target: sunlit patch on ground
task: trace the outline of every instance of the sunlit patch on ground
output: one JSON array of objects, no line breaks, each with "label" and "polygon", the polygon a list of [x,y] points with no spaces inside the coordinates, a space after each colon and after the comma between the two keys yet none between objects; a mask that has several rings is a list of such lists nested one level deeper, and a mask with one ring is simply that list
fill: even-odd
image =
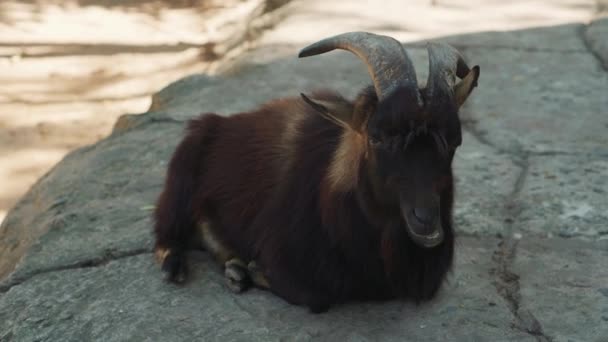
[{"label": "sunlit patch on ground", "polygon": [[21,0],[0,2],[0,148],[0,223],[6,213],[34,182],[70,151],[81,146],[91,144],[108,135],[117,118],[122,114],[146,112],[151,102],[151,95],[173,81],[188,75],[209,71],[213,64],[209,59],[210,47],[214,42],[228,40],[240,20],[261,6],[263,0],[229,1],[210,0],[158,1],[141,0],[113,1],[108,0],[46,1]]}]

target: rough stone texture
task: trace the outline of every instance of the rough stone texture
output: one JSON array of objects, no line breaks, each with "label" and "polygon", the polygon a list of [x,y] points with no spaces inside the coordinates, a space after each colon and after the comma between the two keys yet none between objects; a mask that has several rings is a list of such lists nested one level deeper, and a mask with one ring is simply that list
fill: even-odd
[{"label": "rough stone texture", "polygon": [[510,233],[505,229],[505,224],[508,220],[508,213],[502,208],[512,192],[522,168],[516,164],[510,156],[497,152],[491,147],[482,143],[475,137],[465,132],[462,145],[457,151],[454,163],[454,173],[456,178],[455,212],[455,223],[459,230],[468,234],[486,234],[501,235]]},{"label": "rough stone texture", "polygon": [[[0,341],[67,340],[332,340],[579,341],[605,341],[608,334],[608,277],[605,266],[608,262],[606,201],[608,148],[607,141],[608,76],[590,45],[592,31],[584,25],[596,13],[588,1],[576,6],[560,0],[548,5],[545,13],[571,15],[566,24],[533,19],[535,28],[443,36],[461,47],[468,60],[481,66],[480,85],[463,110],[464,141],[456,156],[457,196],[455,219],[458,235],[456,268],[449,282],[435,302],[419,306],[408,303],[354,303],[336,308],[320,316],[311,315],[303,308],[290,306],[271,294],[256,290],[235,296],[224,287],[221,273],[204,252],[194,252],[194,279],[181,289],[165,283],[150,254],[150,209],[159,192],[167,161],[187,119],[207,110],[225,115],[248,109],[276,96],[296,96],[315,87],[331,87],[351,96],[370,79],[360,61],[347,52],[334,52],[318,58],[296,59],[297,50],[312,40],[353,27],[355,21],[371,28],[381,18],[376,8],[355,0],[351,9],[342,0],[323,7],[321,1],[295,2],[297,11],[261,39],[259,47],[240,56],[218,76],[194,75],[172,84],[155,96],[149,113],[122,117],[111,136],[96,145],[72,153],[30,191],[5,222],[11,230],[33,224],[47,231],[27,253],[14,273],[0,283]],[[424,84],[427,65],[423,42],[405,39],[419,74],[418,79]],[[441,2],[437,11],[473,11],[473,5]],[[521,2],[479,6],[515,13]],[[396,9],[407,10],[390,0],[387,23],[394,25]],[[473,29],[490,30],[489,19],[475,12],[487,26],[471,23]],[[396,29],[395,36],[408,36],[404,29],[390,26],[376,30]],[[418,27],[412,35],[426,37],[430,33]],[[303,34],[284,41],[297,27]],[[351,19],[353,9],[368,17]],[[305,24],[315,15],[319,25]],[[412,8],[416,11],[423,5],[416,1]]]},{"label": "rough stone texture", "polygon": [[221,273],[204,252],[192,252],[195,261],[192,280],[183,288],[165,284],[149,253],[115,260],[103,265],[41,274],[18,286],[11,288],[0,301],[0,340],[30,341],[45,340],[79,341],[88,340],[122,341],[126,340],[149,341],[170,340],[265,341],[285,339],[303,341],[321,340],[382,341],[457,340],[533,341],[532,337],[522,332],[509,329],[511,318],[505,302],[495,291],[487,275],[492,267],[491,252],[497,240],[466,238],[458,242],[468,247],[459,249],[456,270],[442,295],[431,304],[418,307],[411,304],[394,302],[382,304],[370,303],[337,307],[326,314],[312,317],[306,309],[290,306],[280,299],[258,289],[237,296],[224,287]]},{"label": "rough stone texture", "polygon": [[519,283],[521,296],[519,311],[527,310],[537,313],[536,317],[543,328],[555,341],[590,341],[599,342],[608,340],[608,267],[608,240],[597,242],[587,242],[570,239],[538,239],[534,240],[522,239],[518,246],[518,251],[512,268],[515,273],[520,275]]},{"label": "rough stone texture", "polygon": [[547,236],[580,237],[595,239],[608,236],[608,204],[606,200],[608,193],[608,156],[579,156],[549,155],[530,157],[525,183],[520,196],[521,215],[517,218],[517,230],[525,235],[528,232]]},{"label": "rough stone texture", "polygon": [[589,47],[601,62],[605,70],[608,70],[608,39],[605,37],[608,37],[608,5],[603,18],[593,21],[588,27],[585,33],[587,42]]},{"label": "rough stone texture", "polygon": [[[584,25],[580,23],[574,23],[572,24],[564,24],[551,27],[535,27],[503,32],[490,31],[473,35],[467,34],[442,37],[437,39],[454,45],[460,48],[469,47],[479,47],[486,48],[491,47],[502,50],[507,49],[534,51],[559,51],[565,53],[585,52],[585,44],[580,38],[580,31],[584,29]],[[500,35],[500,40],[496,39],[497,35]]]},{"label": "rough stone texture", "polygon": [[477,133],[502,150],[521,151],[540,153],[551,151],[556,152],[608,155],[608,135],[604,134],[608,124],[608,117],[605,112],[608,107],[608,98],[605,94],[608,88],[608,74],[602,70],[594,56],[589,53],[522,52],[517,50],[501,50],[478,48],[465,49],[467,57],[482,66],[480,79],[485,82],[471,99],[471,118],[477,122],[476,127]]},{"label": "rough stone texture", "polygon": [[124,134],[116,133],[98,144],[71,153],[51,172],[34,187],[22,201],[25,205],[18,206],[15,213],[8,216],[4,224],[9,229],[19,229],[24,224],[35,225],[46,232],[30,249],[18,268],[8,279],[15,281],[45,270],[84,264],[113,256],[148,248],[150,244],[150,209],[162,183],[167,161],[174,147],[173,140],[166,137],[181,135],[181,127],[168,120],[156,121],[154,115],[148,115],[143,123]]}]

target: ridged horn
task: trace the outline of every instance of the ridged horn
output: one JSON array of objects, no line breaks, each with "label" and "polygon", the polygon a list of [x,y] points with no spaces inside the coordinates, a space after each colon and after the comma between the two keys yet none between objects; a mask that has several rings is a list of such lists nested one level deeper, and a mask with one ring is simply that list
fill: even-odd
[{"label": "ridged horn", "polygon": [[414,67],[407,53],[399,42],[391,37],[364,32],[349,32],[324,39],[308,46],[301,50],[298,57],[306,57],[321,54],[337,49],[347,50],[354,54],[366,64],[374,85],[379,101],[388,98],[396,89],[402,88],[406,91],[402,94],[408,98],[402,100],[413,100],[421,107],[422,101],[419,91]]},{"label": "ridged horn", "polygon": [[459,52],[451,46],[445,43],[429,42],[427,45],[429,60],[429,73],[427,81],[426,92],[428,99],[427,103],[432,105],[442,103],[447,100],[453,101],[454,93],[454,88],[456,84],[456,77],[461,79],[469,74],[470,69]]}]

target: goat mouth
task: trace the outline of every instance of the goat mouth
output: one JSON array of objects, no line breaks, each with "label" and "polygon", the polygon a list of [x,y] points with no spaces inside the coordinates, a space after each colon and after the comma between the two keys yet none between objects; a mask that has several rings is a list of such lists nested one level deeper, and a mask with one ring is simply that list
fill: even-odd
[{"label": "goat mouth", "polygon": [[444,238],[443,228],[439,225],[436,225],[432,233],[425,235],[418,234],[412,229],[411,229],[409,223],[407,231],[410,237],[416,244],[422,247],[426,248],[430,248],[435,247],[442,243]]},{"label": "goat mouth", "polygon": [[439,213],[438,211],[436,219],[424,221],[418,218],[413,209],[405,210],[402,209],[402,215],[405,221],[407,233],[414,243],[420,246],[420,247],[429,248],[435,247],[442,243],[444,239],[444,232],[439,219]]}]

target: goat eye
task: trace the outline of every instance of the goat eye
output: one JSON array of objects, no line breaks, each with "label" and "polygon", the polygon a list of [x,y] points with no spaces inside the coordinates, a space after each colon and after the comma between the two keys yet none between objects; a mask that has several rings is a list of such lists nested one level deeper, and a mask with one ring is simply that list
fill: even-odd
[{"label": "goat eye", "polygon": [[382,142],[380,138],[378,137],[370,136],[369,139],[370,145],[375,146],[379,146]]}]

